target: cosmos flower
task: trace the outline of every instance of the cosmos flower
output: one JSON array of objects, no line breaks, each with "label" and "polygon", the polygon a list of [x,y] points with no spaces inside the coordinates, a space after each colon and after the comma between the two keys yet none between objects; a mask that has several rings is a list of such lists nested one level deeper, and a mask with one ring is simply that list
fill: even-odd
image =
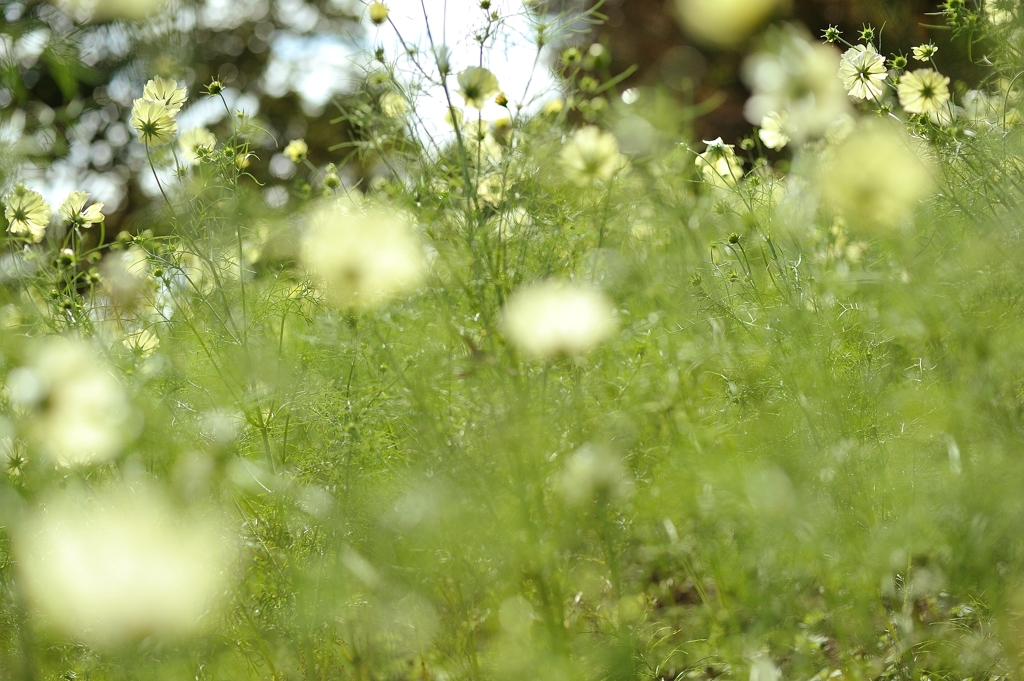
[{"label": "cosmos flower", "polygon": [[387,21],[389,14],[389,9],[384,3],[378,2],[374,2],[369,5],[368,15],[371,21],[374,25],[379,25]]},{"label": "cosmos flower", "polygon": [[390,118],[398,118],[405,114],[408,110],[408,104],[405,98],[401,94],[394,92],[389,92],[382,96],[380,102],[381,109],[384,114]]},{"label": "cosmos flower", "polygon": [[842,83],[836,76],[840,63],[840,54],[834,47],[811,41],[802,31],[791,26],[778,29],[770,29],[765,39],[766,49],[753,55],[744,62],[743,77],[753,93],[745,105],[744,114],[749,122],[762,127],[766,117],[773,113],[786,117],[786,135],[799,143],[823,136],[839,120],[851,112],[851,103]]},{"label": "cosmos flower", "polygon": [[148,146],[159,146],[170,142],[177,131],[177,125],[172,111],[162,102],[141,98],[134,100],[130,123],[137,131],[142,142]]},{"label": "cosmos flower", "polygon": [[365,311],[379,308],[399,296],[413,292],[420,286],[426,274],[426,263],[422,247],[408,220],[401,214],[381,208],[354,207],[339,199],[322,203],[310,216],[301,252],[303,262],[320,285],[328,301],[340,309],[351,311]]},{"label": "cosmos flower", "polygon": [[85,209],[85,205],[89,198],[88,192],[80,191],[72,191],[59,209],[59,213],[66,222],[74,227],[87,228],[94,224],[105,221],[102,209],[104,204],[100,202],[95,203]]},{"label": "cosmos flower", "polygon": [[625,165],[627,159],[620,153],[617,140],[611,133],[605,132],[594,126],[588,126],[575,133],[571,140],[563,146],[560,156],[561,165],[569,179],[581,186],[589,185],[596,181],[609,182]]},{"label": "cosmos flower", "polygon": [[212,151],[216,144],[216,139],[212,132],[204,127],[197,127],[182,133],[179,139],[179,148],[186,163],[190,165],[197,165],[200,161],[200,148],[207,152]]},{"label": "cosmos flower", "polygon": [[938,47],[931,43],[926,43],[912,49],[912,53],[915,60],[926,62],[930,60],[938,52]]},{"label": "cosmos flower", "polygon": [[51,210],[40,194],[21,185],[17,185],[13,192],[5,198],[5,216],[8,223],[8,231],[13,235],[25,235],[32,241],[36,243],[40,242],[44,235],[51,216]]},{"label": "cosmos flower", "polygon": [[887,71],[884,57],[878,54],[871,45],[857,45],[843,53],[838,74],[850,96],[862,99],[876,99],[882,95],[881,87],[887,76]]},{"label": "cosmos flower", "polygon": [[220,600],[227,589],[234,544],[216,517],[191,513],[187,519],[154,488],[140,488],[137,484],[87,493],[74,489],[64,490],[27,517],[14,542],[26,595],[46,622],[77,641],[99,647],[116,646],[146,636],[173,638],[189,635],[199,629],[205,615]]},{"label": "cosmos flower", "polygon": [[459,94],[464,98],[466,105],[478,109],[482,109],[488,99],[498,93],[499,89],[498,80],[492,72],[485,68],[473,66],[466,69],[458,75],[458,82],[460,86]]},{"label": "cosmos flower", "polygon": [[302,139],[297,139],[289,142],[286,146],[283,152],[285,156],[289,158],[294,163],[299,163],[305,159],[308,153],[308,144]]},{"label": "cosmos flower", "polygon": [[897,90],[900,103],[907,112],[920,114],[937,112],[950,98],[948,86],[950,79],[931,69],[920,69],[910,73],[904,74],[900,79]]},{"label": "cosmos flower", "polygon": [[613,305],[600,290],[588,285],[571,284],[554,281],[548,281],[527,286],[516,291],[505,305],[502,314],[502,327],[509,342],[527,355],[539,358],[551,358],[559,356],[579,356],[589,351],[612,336],[618,327]]},{"label": "cosmos flower", "polygon": [[178,113],[187,99],[187,90],[183,87],[178,87],[175,80],[158,77],[149,81],[145,86],[142,99],[159,102],[165,105],[172,116]]},{"label": "cosmos flower", "polygon": [[705,182],[713,186],[722,187],[732,187],[743,177],[742,162],[735,154],[734,145],[726,145],[720,137],[716,139],[704,142],[707,146],[706,151],[696,157],[695,163]]},{"label": "cosmos flower", "polygon": [[763,118],[758,135],[762,142],[770,149],[778,150],[784,148],[791,140],[788,130],[788,114],[785,112],[771,112]]}]

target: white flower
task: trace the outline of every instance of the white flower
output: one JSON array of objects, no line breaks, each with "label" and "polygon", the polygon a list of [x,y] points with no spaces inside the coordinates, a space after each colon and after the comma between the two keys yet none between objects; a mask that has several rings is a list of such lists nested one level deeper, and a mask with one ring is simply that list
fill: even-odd
[{"label": "white flower", "polygon": [[766,116],[774,112],[787,117],[787,135],[799,142],[820,137],[841,118],[847,115],[853,109],[841,81],[835,77],[840,64],[839,52],[833,47],[810,41],[803,33],[791,27],[769,31],[765,41],[769,48],[747,59],[743,67],[743,77],[753,94],[747,102],[744,111],[747,120],[755,125],[761,125]]},{"label": "white flower", "polygon": [[73,490],[63,492],[33,514],[18,531],[13,542],[17,565],[28,598],[50,624],[77,641],[100,647],[115,645],[147,636],[176,637],[188,635],[199,628],[201,618],[224,596],[234,548],[217,522],[197,517],[185,524],[154,489],[123,489],[96,493],[91,497]]},{"label": "white flower", "polygon": [[834,149],[821,171],[822,197],[826,203],[862,227],[879,229],[896,227],[933,191],[934,179],[930,169],[911,145],[912,141],[900,127],[883,120],[867,120]]},{"label": "white flower", "polygon": [[212,132],[204,127],[197,127],[182,133],[179,139],[179,148],[186,163],[190,165],[197,165],[200,161],[200,151],[201,149],[208,153],[213,150],[216,145],[216,139]]},{"label": "white flower", "polygon": [[85,205],[89,198],[88,192],[80,191],[72,191],[59,209],[59,214],[69,224],[76,227],[89,227],[93,224],[104,222],[104,216],[102,212],[103,203],[99,202],[93,204],[85,209]]},{"label": "white flower", "polygon": [[620,459],[607,451],[588,444],[576,451],[566,464],[561,480],[561,491],[570,505],[580,505],[593,501],[606,502],[627,497],[633,492],[633,484],[625,467]]},{"label": "white flower", "polygon": [[938,47],[931,43],[926,43],[912,49],[912,53],[915,60],[926,62],[930,60],[938,51]]},{"label": "white flower", "polygon": [[502,327],[508,340],[527,355],[540,358],[549,358],[561,355],[576,356],[584,354],[612,336],[618,327],[613,304],[598,290],[590,286],[549,281],[527,286],[516,291],[506,303],[502,313]]},{"label": "white flower", "polygon": [[8,223],[8,232],[14,235],[27,235],[30,240],[37,243],[41,241],[49,224],[51,210],[39,193],[28,189],[21,185],[17,185],[11,194],[4,198],[5,207],[5,216]]},{"label": "white flower", "polygon": [[125,442],[130,409],[125,390],[113,374],[113,370],[84,342],[64,339],[53,339],[40,344],[31,364],[12,370],[8,376],[7,387],[12,402],[32,417],[29,431],[47,457],[63,466],[77,466],[104,462],[117,454]]},{"label": "white flower", "polygon": [[148,146],[158,146],[170,142],[177,130],[177,124],[174,118],[174,113],[162,102],[146,99],[135,99],[133,105],[132,114],[130,122],[138,133],[141,141]]},{"label": "white flower", "polygon": [[732,187],[743,177],[742,162],[735,154],[734,145],[726,145],[721,138],[709,141],[705,140],[706,150],[696,158],[695,163],[705,182],[716,187]]},{"label": "white flower", "polygon": [[878,99],[882,94],[882,86],[888,74],[885,64],[885,59],[875,51],[874,47],[870,45],[857,45],[843,53],[838,74],[850,96],[862,99]]},{"label": "white flower", "polygon": [[162,103],[168,110],[172,116],[177,115],[187,98],[186,88],[178,86],[175,80],[158,77],[149,81],[144,88],[142,99]]},{"label": "white flower", "polygon": [[777,150],[784,148],[790,141],[790,137],[788,127],[788,115],[784,112],[771,112],[765,116],[761,123],[761,127],[758,133],[759,137],[767,148]]},{"label": "white flower", "polygon": [[122,342],[126,348],[144,358],[151,356],[160,345],[160,341],[158,337],[148,329],[143,329],[126,335]]},{"label": "white flower", "polygon": [[588,126],[576,132],[570,141],[563,146],[560,155],[560,162],[569,179],[581,186],[586,186],[596,181],[609,182],[625,165],[625,157],[620,153],[617,139],[610,133],[604,132],[595,126]]},{"label": "white flower", "polygon": [[311,214],[302,247],[302,261],[319,282],[328,301],[342,309],[354,311],[377,309],[393,299],[417,290],[426,276],[426,263],[422,246],[405,216],[398,212],[381,208],[352,208],[342,199],[324,203]]},{"label": "white flower", "polygon": [[395,92],[389,92],[382,96],[380,102],[381,109],[384,114],[391,118],[398,118],[408,112],[408,104],[404,96]]},{"label": "white flower", "polygon": [[897,90],[900,103],[907,112],[919,114],[936,112],[951,99],[948,87],[950,79],[931,69],[920,69],[910,73],[904,74],[900,79]]},{"label": "white flower", "polygon": [[984,5],[985,14],[989,21],[994,25],[1000,25],[1008,22],[1013,19],[1013,12],[1014,0],[985,0]]},{"label": "white flower", "polygon": [[478,109],[482,109],[489,98],[498,93],[499,89],[498,80],[492,72],[485,68],[473,66],[466,69],[458,75],[459,91],[468,106]]}]

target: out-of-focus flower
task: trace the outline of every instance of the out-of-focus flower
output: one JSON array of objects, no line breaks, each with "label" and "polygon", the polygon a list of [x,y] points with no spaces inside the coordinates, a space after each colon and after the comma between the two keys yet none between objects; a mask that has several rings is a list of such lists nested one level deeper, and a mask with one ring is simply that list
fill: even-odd
[{"label": "out-of-focus flower", "polygon": [[203,616],[223,597],[235,548],[217,521],[207,518],[190,518],[186,524],[155,489],[114,489],[88,496],[80,492],[64,493],[34,513],[16,535],[14,549],[27,596],[48,624],[77,641],[100,647],[115,645],[145,636],[180,637],[198,630]]},{"label": "out-of-focus flower", "polygon": [[454,129],[461,129],[464,121],[464,113],[459,109],[451,106],[446,112],[444,119],[447,124]]},{"label": "out-of-focus flower", "polygon": [[758,132],[759,137],[767,148],[777,150],[784,148],[790,141],[790,137],[788,127],[788,115],[784,112],[771,112],[765,116],[761,122],[761,126]]},{"label": "out-of-focus flower", "polygon": [[138,303],[140,295],[149,282],[149,261],[145,251],[135,244],[126,249],[111,252],[103,259],[101,266],[103,277],[104,290],[114,305],[120,307],[130,307]]},{"label": "out-of-focus flower", "polygon": [[549,281],[527,286],[515,292],[505,305],[502,315],[502,327],[508,340],[527,355],[540,358],[550,358],[562,355],[575,356],[584,354],[612,336],[618,327],[613,305],[598,289],[584,285]]},{"label": "out-of-focus flower", "polygon": [[406,217],[395,211],[382,208],[366,208],[350,207],[344,199],[324,202],[311,214],[302,247],[302,261],[320,283],[327,300],[341,309],[359,311],[379,308],[394,298],[414,291],[421,285],[426,273],[426,263],[422,247]]},{"label": "out-of-focus flower", "polygon": [[491,206],[499,206],[505,199],[508,186],[506,180],[498,173],[493,173],[480,180],[477,189],[477,194],[480,199]]},{"label": "out-of-focus flower", "polygon": [[204,127],[196,127],[181,134],[179,138],[179,148],[186,163],[190,165],[197,165],[200,161],[202,155],[211,152],[216,145],[216,137],[209,130]]},{"label": "out-of-focus flower", "polygon": [[936,112],[951,99],[948,87],[950,79],[931,69],[920,69],[910,73],[904,74],[900,79],[897,90],[900,103],[907,112],[919,114]]},{"label": "out-of-focus flower", "polygon": [[53,339],[40,344],[31,364],[13,370],[8,374],[7,389],[11,402],[23,410],[31,420],[28,431],[47,457],[63,466],[89,465],[106,461],[118,453],[125,442],[125,432],[130,410],[125,391],[108,366],[84,342],[65,339]]},{"label": "out-of-focus flower", "polygon": [[177,130],[177,125],[173,113],[164,103],[147,99],[136,99],[133,104],[132,115],[130,122],[138,133],[141,141],[148,146],[158,146],[170,142]]},{"label": "out-of-focus flower", "polygon": [[597,126],[588,126],[576,132],[570,141],[563,146],[560,155],[560,162],[569,179],[581,186],[588,186],[596,181],[608,182],[626,165],[626,158],[620,152],[617,140],[611,133],[601,131]]},{"label": "out-of-focus flower", "polygon": [[743,78],[753,92],[744,109],[747,120],[755,125],[761,125],[766,116],[774,112],[787,118],[787,135],[799,142],[820,137],[838,120],[853,109],[842,83],[835,75],[840,66],[840,55],[834,47],[810,41],[800,30],[789,26],[769,31],[765,40],[767,48],[747,59],[743,67]]},{"label": "out-of-focus flower", "polygon": [[160,10],[164,4],[164,0],[54,0],[55,4],[67,9],[72,13],[85,12],[94,19],[103,20],[116,19],[143,20]]},{"label": "out-of-focus flower", "polygon": [[36,243],[41,241],[49,224],[51,209],[39,193],[28,189],[19,184],[4,200],[5,206],[5,216],[8,223],[8,232],[14,235],[25,235],[32,241]]},{"label": "out-of-focus flower", "polygon": [[389,18],[389,9],[383,2],[374,2],[369,5],[368,13],[371,21],[374,25],[383,24]]},{"label": "out-of-focus flower", "polygon": [[408,112],[408,104],[404,96],[395,92],[390,92],[385,94],[381,97],[380,104],[382,112],[387,116],[391,118],[399,118]]},{"label": "out-of-focus flower", "polygon": [[147,82],[141,99],[159,102],[165,105],[172,116],[178,113],[187,99],[187,91],[185,87],[178,87],[177,82],[172,79],[157,77]]},{"label": "out-of-focus flower", "polygon": [[543,108],[543,113],[550,115],[555,115],[562,112],[564,109],[564,102],[560,97],[545,104]]},{"label": "out-of-focus flower", "polygon": [[734,145],[725,144],[721,138],[705,142],[707,149],[695,159],[695,164],[706,183],[719,187],[733,187],[743,176],[742,163],[735,153]]},{"label": "out-of-focus flower", "polygon": [[578,506],[593,501],[604,503],[628,497],[632,494],[633,484],[626,469],[621,460],[610,452],[591,445],[584,445],[571,456],[566,465],[560,481],[561,490],[568,503]]},{"label": "out-of-focus flower", "polygon": [[985,15],[990,23],[994,25],[1000,25],[1010,22],[1013,18],[1013,8],[1015,4],[1015,0],[985,0],[984,5],[984,9]]},{"label": "out-of-focus flower", "polygon": [[899,127],[886,121],[871,120],[862,123],[848,138],[836,147],[830,157],[826,160],[821,172],[822,198],[850,220],[868,228],[895,228],[924,199],[931,193],[934,183],[932,172],[912,146],[909,138]]},{"label": "out-of-focus flower", "polygon": [[308,144],[302,139],[297,139],[289,142],[286,146],[283,152],[285,156],[289,158],[294,163],[299,163],[305,159],[308,153]]},{"label": "out-of-focus flower", "polygon": [[144,358],[151,356],[156,350],[160,344],[159,338],[148,329],[143,329],[126,335],[122,342],[126,348]]},{"label": "out-of-focus flower", "polygon": [[485,68],[473,66],[461,72],[458,76],[458,82],[460,86],[459,94],[464,98],[466,105],[478,109],[482,109],[486,103],[486,100],[498,93],[499,89],[498,79],[492,72]]},{"label": "out-of-focus flower", "polygon": [[913,48],[912,52],[914,59],[924,62],[931,60],[938,51],[938,47],[931,43],[927,43]]},{"label": "out-of-focus flower", "polygon": [[700,41],[718,46],[735,46],[742,42],[776,11],[781,4],[780,0],[676,0],[676,7],[684,28]]},{"label": "out-of-focus flower", "polygon": [[59,208],[59,214],[68,224],[76,227],[85,228],[104,221],[102,210],[104,204],[100,202],[94,203],[87,208],[84,207],[89,198],[88,193],[83,191],[72,191]]},{"label": "out-of-focus flower", "polygon": [[838,75],[850,96],[862,99],[878,99],[882,94],[882,86],[888,74],[885,64],[885,59],[870,45],[857,45],[846,51],[842,56]]}]

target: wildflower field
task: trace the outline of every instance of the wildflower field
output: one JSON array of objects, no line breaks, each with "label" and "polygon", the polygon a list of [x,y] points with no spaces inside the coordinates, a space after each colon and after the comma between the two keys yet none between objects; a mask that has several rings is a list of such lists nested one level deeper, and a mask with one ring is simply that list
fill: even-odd
[{"label": "wildflower field", "polygon": [[[2,0],[0,57],[0,681],[629,681],[1019,681],[1024,663],[1024,11],[1017,0],[946,0],[918,18],[930,41],[890,45],[886,25],[803,27],[778,0],[676,0],[672,16],[697,45],[739,54],[747,134],[701,141],[693,132],[722,102],[652,81],[626,87],[594,33],[607,19],[601,4],[476,0],[466,12],[442,2]],[[289,68],[279,55],[335,46],[311,28],[344,44],[345,86]],[[276,55],[261,77],[243,77],[240,54]],[[456,36],[444,23],[457,14],[473,29]],[[299,96],[316,84],[327,89],[319,105]],[[279,88],[277,109],[254,94]]]}]

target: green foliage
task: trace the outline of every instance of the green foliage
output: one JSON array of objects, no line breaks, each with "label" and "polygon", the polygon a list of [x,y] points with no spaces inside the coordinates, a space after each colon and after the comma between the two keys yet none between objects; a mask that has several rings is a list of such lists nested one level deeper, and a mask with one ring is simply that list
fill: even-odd
[{"label": "green foliage", "polygon": [[[718,140],[699,156],[680,135],[699,112],[644,89],[609,105],[617,76],[591,68],[604,49],[559,48],[574,94],[559,105],[508,106],[508,119],[487,122],[471,107],[455,116],[459,82],[470,102],[490,73],[450,74],[438,49],[378,59],[337,120],[354,133],[329,166],[290,146],[299,175],[284,195],[268,196],[262,169],[246,162],[271,136],[260,119],[231,111],[218,87],[207,96],[230,113],[211,147],[135,146],[157,189],[136,235],[54,217],[41,242],[6,233],[0,269],[4,481],[0,487],[0,677],[15,679],[631,679],[986,679],[1018,674],[1024,596],[1020,449],[1024,435],[1024,264],[1017,16],[995,26],[975,3],[945,3],[949,17],[971,16],[992,48],[990,79],[954,96],[949,120],[900,110],[893,81],[850,111],[849,125],[792,143],[786,162],[768,162],[754,137],[740,151]],[[425,138],[415,102],[426,95],[443,98],[457,124],[452,134]],[[505,19],[491,6],[482,9],[481,56],[494,49]],[[400,228],[410,230],[424,257],[401,264]],[[536,13],[530,19],[546,41],[567,18]],[[352,166],[382,168],[374,181],[356,188],[344,172]],[[643,153],[621,154],[638,130],[648,131]],[[767,41],[779,51],[799,33],[781,30]],[[185,612],[186,625],[138,604]],[[317,237],[324,220],[345,248]],[[411,61],[421,75],[414,83],[397,76]],[[68,598],[55,608],[44,592],[47,584]],[[196,592],[208,596],[198,612],[185,606]],[[76,620],[79,601],[103,606]],[[82,511],[59,516],[64,500]]]}]

